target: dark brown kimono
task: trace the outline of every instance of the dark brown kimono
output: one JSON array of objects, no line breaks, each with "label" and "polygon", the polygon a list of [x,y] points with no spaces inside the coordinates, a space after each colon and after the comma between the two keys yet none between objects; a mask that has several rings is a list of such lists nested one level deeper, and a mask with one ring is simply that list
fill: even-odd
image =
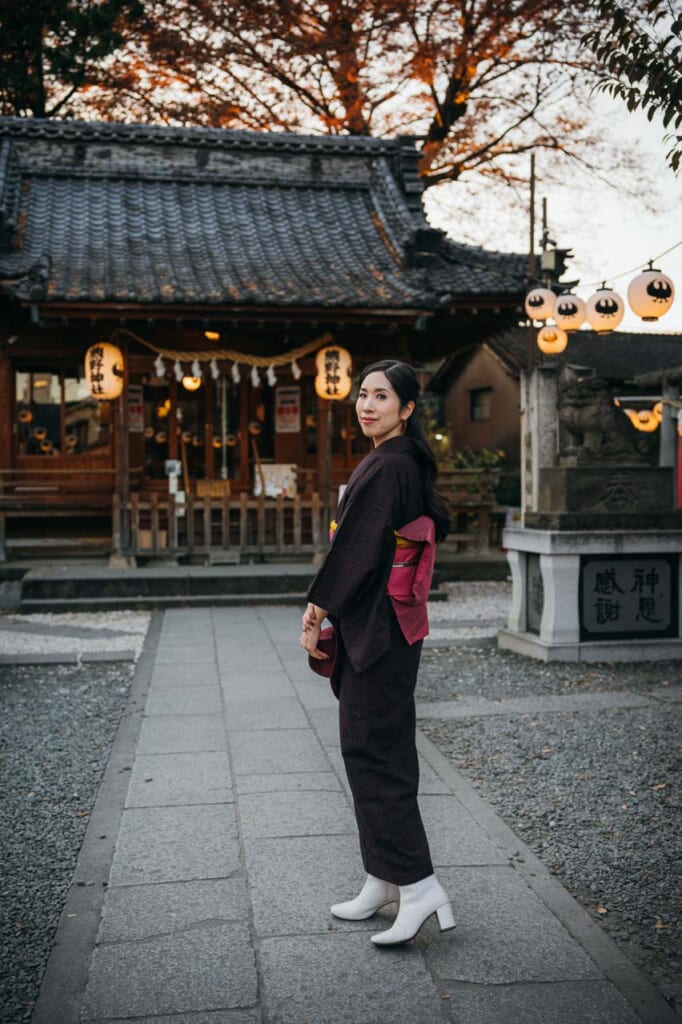
[{"label": "dark brown kimono", "polygon": [[337,653],[332,682],[339,698],[341,748],[354,802],[364,865],[369,874],[399,885],[408,885],[434,873],[417,801],[419,771],[415,740],[416,725],[414,695],[422,643],[406,644],[386,590],[395,554],[395,530],[424,513],[422,480],[412,441],[407,436],[388,439],[369,454],[353,473],[340,503],[333,543],[309,590],[308,599],[328,611],[337,634]]}]

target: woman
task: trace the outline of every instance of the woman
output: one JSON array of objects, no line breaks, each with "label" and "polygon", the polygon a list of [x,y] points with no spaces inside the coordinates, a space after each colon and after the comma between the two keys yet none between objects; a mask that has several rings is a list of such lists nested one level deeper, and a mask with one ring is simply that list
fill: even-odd
[{"label": "woman", "polygon": [[415,738],[416,721],[414,695],[422,642],[400,624],[386,590],[396,563],[414,565],[419,556],[412,543],[395,537],[400,528],[426,515],[432,538],[442,539],[448,531],[448,517],[442,500],[433,490],[437,467],[414,410],[420,386],[412,368],[391,359],[370,365],[361,376],[356,411],[363,434],[373,441],[373,449],[352,474],[340,504],[331,547],[310,588],[300,643],[314,660],[327,657],[318,645],[323,620],[328,616],[334,627],[336,643],[332,683],[339,698],[341,749],[353,798],[367,880],[357,898],[331,907],[334,916],[348,920],[367,919],[388,903],[400,903],[393,927],[371,937],[375,945],[392,945],[412,940],[428,917],[437,912],[441,931],[455,926],[448,898],[435,877],[417,801],[419,772]]}]

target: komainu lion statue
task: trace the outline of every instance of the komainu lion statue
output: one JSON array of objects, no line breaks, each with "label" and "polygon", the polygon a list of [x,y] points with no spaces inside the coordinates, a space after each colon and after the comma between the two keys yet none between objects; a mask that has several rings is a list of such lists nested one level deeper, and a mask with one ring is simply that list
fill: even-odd
[{"label": "komainu lion statue", "polygon": [[650,460],[648,439],[638,433],[625,413],[614,404],[613,395],[607,381],[597,376],[595,369],[566,364],[559,375],[558,409],[560,432],[560,444],[559,461],[562,466],[613,464],[647,464]]}]

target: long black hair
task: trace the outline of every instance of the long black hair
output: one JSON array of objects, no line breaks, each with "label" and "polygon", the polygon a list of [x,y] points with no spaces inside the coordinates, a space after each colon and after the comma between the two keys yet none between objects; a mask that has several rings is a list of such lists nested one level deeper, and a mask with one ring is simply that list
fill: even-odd
[{"label": "long black hair", "polygon": [[415,409],[406,421],[405,436],[410,437],[414,445],[421,472],[426,513],[434,520],[437,541],[443,540],[449,532],[450,521],[446,501],[435,489],[437,470],[436,460],[427,440],[416,410],[416,405],[420,390],[419,382],[413,369],[407,364],[393,360],[384,360],[371,364],[362,371],[359,380],[360,387],[369,373],[380,372],[386,376],[399,398],[402,408],[409,402],[415,402]]}]

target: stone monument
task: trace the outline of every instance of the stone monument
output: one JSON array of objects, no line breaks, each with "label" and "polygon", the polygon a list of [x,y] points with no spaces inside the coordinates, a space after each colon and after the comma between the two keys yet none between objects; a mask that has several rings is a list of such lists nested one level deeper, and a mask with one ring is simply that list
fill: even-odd
[{"label": "stone monument", "polygon": [[505,529],[503,539],[512,573],[513,595],[508,627],[498,633],[498,646],[546,660],[609,661],[682,658],[682,603],[680,596],[682,545],[682,515],[675,507],[674,461],[675,435],[670,406],[664,404],[663,421],[656,435],[639,433],[615,402],[610,386],[589,367],[541,364],[522,377],[521,400],[522,430],[522,526]]}]

